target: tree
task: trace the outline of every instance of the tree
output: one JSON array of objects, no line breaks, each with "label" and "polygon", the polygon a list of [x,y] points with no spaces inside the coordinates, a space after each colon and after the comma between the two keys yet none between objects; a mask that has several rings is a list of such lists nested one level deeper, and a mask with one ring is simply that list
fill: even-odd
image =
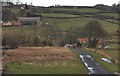
[{"label": "tree", "polygon": [[115,2],[112,6],[112,7],[116,7],[117,6]]},{"label": "tree", "polygon": [[88,25],[85,25],[84,29],[86,37],[89,39],[89,47],[91,47],[95,48],[97,44],[100,39],[101,38],[105,37],[107,34],[107,33],[102,26],[98,20],[93,20],[95,21],[92,21],[88,23],[86,24]]},{"label": "tree", "polygon": [[25,9],[29,9],[27,3],[25,5]]},{"label": "tree", "polygon": [[81,47],[82,46],[80,42],[81,41],[78,41],[76,42],[77,46]]},{"label": "tree", "polygon": [[19,44],[20,39],[21,39],[19,34],[17,33],[19,32],[8,32],[10,33],[6,32],[8,33],[3,33],[2,36],[2,44],[5,46],[9,46],[11,48],[17,48],[17,47]]},{"label": "tree", "polygon": [[116,35],[120,36],[120,30],[118,30],[120,29],[116,30]]},{"label": "tree", "polygon": [[27,12],[23,9],[21,9],[20,11],[19,9],[18,16],[25,17]]},{"label": "tree", "polygon": [[2,11],[2,20],[5,21],[13,21],[17,20],[16,14],[14,14],[11,10],[7,8],[3,8]]}]

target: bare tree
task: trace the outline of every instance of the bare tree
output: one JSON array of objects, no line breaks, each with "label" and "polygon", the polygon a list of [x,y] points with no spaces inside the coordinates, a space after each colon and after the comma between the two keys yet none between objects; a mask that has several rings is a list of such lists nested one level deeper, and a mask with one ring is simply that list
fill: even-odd
[{"label": "bare tree", "polygon": [[92,21],[88,23],[86,24],[88,25],[85,25],[84,29],[86,37],[89,39],[89,47],[94,47],[95,48],[97,44],[100,39],[101,38],[105,37],[107,34],[107,33],[102,26],[98,20],[93,20],[95,21]]},{"label": "bare tree", "polygon": [[12,21],[17,20],[16,14],[15,14],[9,9],[5,8],[3,9],[2,10],[2,20],[5,21]]}]

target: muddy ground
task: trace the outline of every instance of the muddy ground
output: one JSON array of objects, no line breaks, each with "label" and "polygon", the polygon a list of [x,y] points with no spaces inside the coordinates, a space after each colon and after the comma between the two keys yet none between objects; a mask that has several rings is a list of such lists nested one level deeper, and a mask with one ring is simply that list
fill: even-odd
[{"label": "muddy ground", "polygon": [[4,56],[3,57],[3,61],[4,63],[13,62],[35,62],[50,61],[67,61],[65,60],[74,61],[75,59],[75,55],[71,52],[69,48],[59,47],[21,47],[19,48],[10,50],[6,50],[3,52]]}]

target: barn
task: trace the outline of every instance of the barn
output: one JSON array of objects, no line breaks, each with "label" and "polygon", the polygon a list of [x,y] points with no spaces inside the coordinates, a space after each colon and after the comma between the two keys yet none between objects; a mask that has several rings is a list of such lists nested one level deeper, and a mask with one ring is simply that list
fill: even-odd
[{"label": "barn", "polygon": [[41,17],[18,17],[18,21],[19,21],[21,25],[33,25],[37,23],[41,20]]}]

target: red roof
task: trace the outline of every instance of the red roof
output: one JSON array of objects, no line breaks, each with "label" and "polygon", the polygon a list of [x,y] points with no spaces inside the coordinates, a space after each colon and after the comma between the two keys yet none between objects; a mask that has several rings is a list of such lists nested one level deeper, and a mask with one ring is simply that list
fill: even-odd
[{"label": "red roof", "polygon": [[[77,40],[81,42],[79,43],[88,43],[89,41],[89,39],[87,38],[78,38]],[[98,44],[100,44],[104,42],[100,39],[98,42]]]},{"label": "red roof", "polygon": [[88,41],[88,38],[78,38],[77,40],[81,41],[79,42],[82,43],[88,43],[89,39]]}]

